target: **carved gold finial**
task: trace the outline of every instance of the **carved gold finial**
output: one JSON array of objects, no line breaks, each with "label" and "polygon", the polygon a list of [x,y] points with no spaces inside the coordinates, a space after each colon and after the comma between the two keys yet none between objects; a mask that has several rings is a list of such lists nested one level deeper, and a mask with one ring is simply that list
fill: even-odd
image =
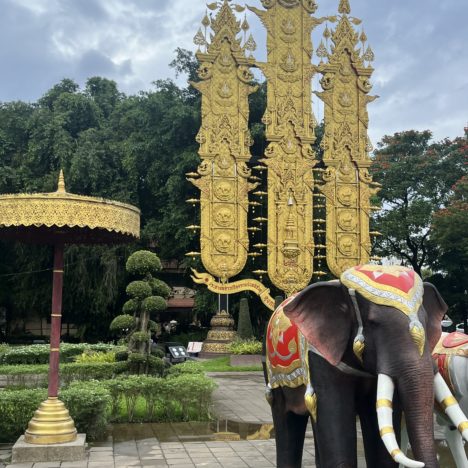
[{"label": "carved gold finial", "polygon": [[59,174],[58,183],[57,193],[66,193],[65,181],[64,180],[63,170],[61,169]]},{"label": "carved gold finial", "polygon": [[349,0],[340,0],[340,4],[338,10],[339,13],[342,14],[350,14],[351,10],[349,2]]}]

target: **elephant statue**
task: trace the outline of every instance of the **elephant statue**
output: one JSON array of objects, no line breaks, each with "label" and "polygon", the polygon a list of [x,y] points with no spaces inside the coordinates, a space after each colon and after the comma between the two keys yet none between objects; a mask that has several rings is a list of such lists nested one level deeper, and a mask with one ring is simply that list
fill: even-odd
[{"label": "elephant statue", "polygon": [[[442,333],[441,338],[434,349],[432,355],[441,375],[450,389],[457,399],[462,410],[466,414],[468,411],[468,335],[457,332],[451,333]],[[461,434],[437,404],[435,410],[438,424],[442,426],[444,430],[444,435],[455,461],[457,468],[468,468],[468,461],[464,447]],[[407,449],[408,443],[407,432],[402,430],[402,447]]]},{"label": "elephant statue", "polygon": [[[440,322],[448,308],[434,286],[423,282],[413,270],[398,266],[362,265],[345,270],[339,281],[319,282],[288,298],[277,308],[270,319],[265,338],[265,355],[266,396],[271,406],[276,435],[277,466],[283,468],[300,467],[306,428],[310,415],[314,432],[316,463],[319,468],[346,468],[357,467],[357,441],[356,415],[360,418],[367,467],[397,467],[399,463],[407,467],[438,467],[433,432],[433,409],[434,393],[456,427],[468,438],[468,422],[435,367],[430,352],[437,343],[441,334]],[[402,411],[406,417],[410,441],[416,461],[409,459],[398,447]]]}]

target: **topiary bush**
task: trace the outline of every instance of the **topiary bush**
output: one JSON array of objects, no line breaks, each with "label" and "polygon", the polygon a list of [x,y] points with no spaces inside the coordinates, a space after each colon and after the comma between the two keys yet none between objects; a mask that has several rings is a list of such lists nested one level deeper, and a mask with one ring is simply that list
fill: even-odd
[{"label": "topiary bush", "polygon": [[159,259],[157,255],[152,252],[144,250],[142,250],[133,253],[128,259],[126,263],[126,271],[134,276],[140,276],[153,275],[160,271],[162,267]]},{"label": "topiary bush", "polygon": [[[135,327],[135,318],[131,315],[127,314],[123,314],[118,316],[113,319],[109,327],[111,332],[121,336],[128,333],[132,329]],[[129,302],[134,300],[130,300]]]},{"label": "topiary bush", "polygon": [[[158,327],[155,322],[150,321],[150,315],[167,309],[167,303],[165,299],[170,293],[170,288],[162,281],[151,276],[161,269],[161,264],[159,259],[156,254],[148,251],[138,251],[131,255],[127,261],[126,267],[129,274],[133,276],[139,276],[143,278],[135,280],[128,284],[126,291],[130,299],[123,305],[123,311],[125,315],[132,315],[135,319],[135,321],[128,331],[130,338],[128,342],[128,348],[131,353],[138,353],[146,356],[145,361],[145,369],[148,369],[147,362],[151,351],[150,346],[150,331],[157,331]],[[139,373],[143,371],[141,364],[129,359],[133,371]],[[111,323],[115,325],[111,331],[115,333],[118,329],[114,322],[119,324],[120,316]],[[129,320],[124,324],[130,324]]]},{"label": "topiary bush", "polygon": [[252,326],[249,309],[248,300],[247,298],[242,298],[240,301],[239,315],[238,320],[238,325],[237,334],[239,338],[243,340],[247,340],[253,338],[253,333]]},{"label": "topiary bush", "polygon": [[154,295],[164,297],[162,298],[167,299],[170,295],[172,291],[170,287],[164,282],[156,278],[153,278],[149,283],[152,289]]},{"label": "topiary bush", "polygon": [[144,312],[149,313],[159,312],[165,310],[167,307],[167,303],[165,299],[159,296],[152,296],[145,298],[142,302],[141,307]]},{"label": "topiary bush", "polygon": [[134,281],[127,285],[126,293],[133,299],[140,301],[150,296],[151,296],[152,292],[151,288],[146,281]]}]

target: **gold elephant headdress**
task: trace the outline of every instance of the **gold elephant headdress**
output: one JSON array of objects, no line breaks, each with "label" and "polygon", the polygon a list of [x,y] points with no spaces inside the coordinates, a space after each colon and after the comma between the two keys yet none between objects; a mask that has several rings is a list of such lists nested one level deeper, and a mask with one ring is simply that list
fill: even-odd
[{"label": "gold elephant headdress", "polygon": [[[364,297],[373,303],[398,309],[408,316],[410,323],[409,327],[411,335],[418,348],[420,355],[423,354],[425,339],[424,329],[418,318],[417,313],[422,303],[424,290],[422,281],[419,275],[409,268],[398,266],[387,266],[368,264],[353,267],[345,271],[341,276],[341,282],[351,291],[356,291]],[[361,359],[364,348],[364,340],[361,323],[354,345],[356,355]],[[355,309],[358,304],[351,293]]]}]

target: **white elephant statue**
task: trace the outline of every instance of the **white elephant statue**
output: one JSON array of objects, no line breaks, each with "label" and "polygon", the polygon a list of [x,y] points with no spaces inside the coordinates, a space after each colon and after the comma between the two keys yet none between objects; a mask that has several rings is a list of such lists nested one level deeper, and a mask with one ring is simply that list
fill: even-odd
[{"label": "white elephant statue", "polygon": [[[458,401],[461,409],[466,414],[468,411],[468,335],[457,332],[452,333],[443,333],[433,352],[433,358],[439,369],[440,374],[451,391]],[[438,424],[444,428],[444,434],[456,464],[457,468],[468,468],[468,461],[464,447],[462,435],[458,429],[446,415],[446,410],[436,403],[435,408]],[[406,431],[402,431],[402,447],[408,447],[408,437]]]}]

